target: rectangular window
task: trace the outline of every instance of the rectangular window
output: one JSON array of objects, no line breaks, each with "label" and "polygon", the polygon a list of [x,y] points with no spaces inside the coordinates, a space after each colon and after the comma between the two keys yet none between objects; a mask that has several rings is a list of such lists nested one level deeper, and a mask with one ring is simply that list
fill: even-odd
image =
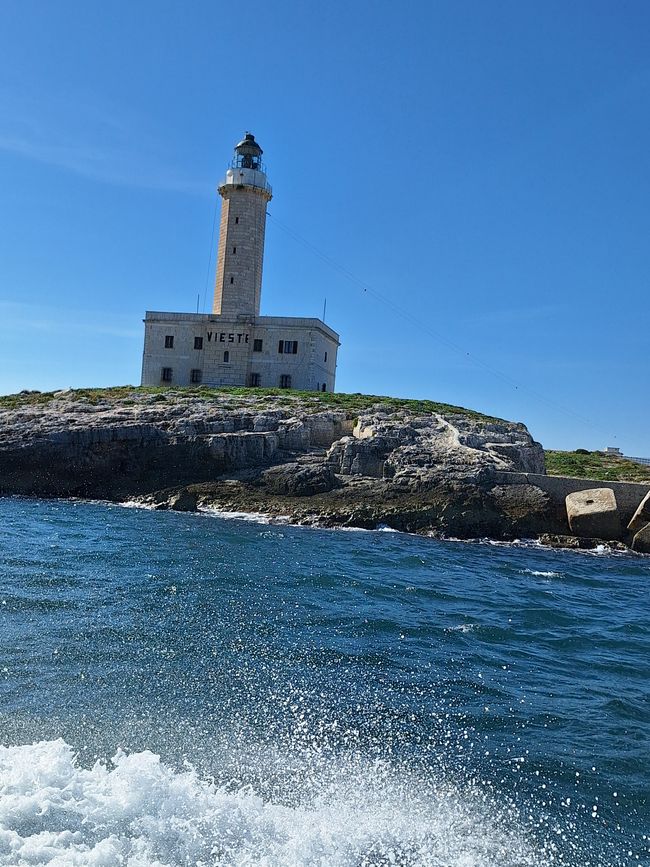
[{"label": "rectangular window", "polygon": [[195,336],[194,341],[194,349],[197,350],[202,350],[203,348],[203,337],[201,336]]},{"label": "rectangular window", "polygon": [[229,352],[227,349],[223,354],[223,359],[224,363],[229,363]]},{"label": "rectangular window", "polygon": [[250,387],[259,387],[261,384],[261,375],[258,373],[250,373]]},{"label": "rectangular window", "polygon": [[325,382],[322,386],[322,392],[326,392],[327,388],[326,390],[326,385]]},{"label": "rectangular window", "polygon": [[287,374],[281,375],[280,380],[280,388],[291,388],[291,376]]},{"label": "rectangular window", "polygon": [[172,335],[166,335],[165,338],[165,348],[173,348],[174,344],[174,336]]},{"label": "rectangular window", "polygon": [[233,246],[233,254],[236,254],[237,249],[236,246]]},{"label": "rectangular window", "polygon": [[234,278],[232,275],[230,278],[230,284],[233,285],[234,283]]},{"label": "rectangular window", "polygon": [[235,217],[235,223],[238,224],[239,222],[239,217],[237,217],[239,216]]},{"label": "rectangular window", "polygon": [[253,344],[253,351],[256,352],[262,352],[263,348],[263,340],[261,339],[254,339]]},{"label": "rectangular window", "polygon": [[171,367],[163,367],[161,371],[161,380],[164,382],[172,382],[172,377],[173,371]]},{"label": "rectangular window", "polygon": [[281,354],[297,354],[298,348],[298,341],[281,340],[279,343],[278,352]]},{"label": "rectangular window", "polygon": [[191,383],[196,384],[201,383],[202,379],[202,369],[191,369]]},{"label": "rectangular window", "polygon": [[328,354],[326,351],[324,354],[324,360],[325,364],[327,362]]}]

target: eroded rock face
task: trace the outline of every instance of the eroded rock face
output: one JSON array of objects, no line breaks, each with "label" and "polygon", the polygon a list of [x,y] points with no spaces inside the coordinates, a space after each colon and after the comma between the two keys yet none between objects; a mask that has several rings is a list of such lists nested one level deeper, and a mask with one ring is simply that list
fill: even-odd
[{"label": "eroded rock face", "polygon": [[331,491],[337,486],[337,479],[331,466],[322,463],[306,464],[301,464],[297,462],[292,462],[270,468],[261,474],[260,483],[270,492],[274,494],[282,494],[304,497]]},{"label": "eroded rock face", "polygon": [[534,536],[548,529],[554,525],[553,512],[549,496],[537,486],[531,485],[515,484],[513,485],[499,485],[492,488],[490,494],[504,518],[510,521],[513,533],[519,535]]},{"label": "eroded rock face", "polygon": [[91,403],[74,392],[64,392],[41,404],[0,411],[0,493],[118,499],[145,497],[154,507],[188,511],[211,504],[226,508],[289,514],[297,521],[372,527],[383,522],[398,529],[469,537],[490,535],[506,538],[545,529],[546,494],[532,485],[494,485],[495,471],[544,472],[543,450],[522,425],[454,412],[425,414],[379,403],[359,413],[327,407],[316,396],[208,394],[193,390],[154,394],[135,390],[124,398]]},{"label": "eroded rock face", "polygon": [[571,531],[575,536],[595,538],[605,540],[618,540],[621,536],[621,525],[615,495],[611,488],[598,488],[571,493],[566,498],[567,515]]},{"label": "eroded rock face", "polygon": [[426,416],[414,416],[403,413],[374,412],[361,415],[352,436],[339,439],[331,448],[327,458],[337,473],[344,475],[361,475],[379,478],[388,478],[413,490],[421,490],[436,484],[442,480],[471,479],[478,480],[486,470],[545,473],[543,448],[533,440],[524,426],[508,422],[480,421],[468,416],[431,414]]},{"label": "eroded rock face", "polygon": [[68,390],[43,405],[30,405],[14,410],[0,410],[0,493],[48,496],[85,496],[120,499],[169,486],[209,480],[225,472],[286,460],[286,453],[324,448],[353,427],[345,412],[325,409],[314,413],[313,405],[277,406],[272,398],[263,403],[224,395],[223,399],[207,399],[196,393],[163,395],[134,392],[134,399],[92,404]]}]

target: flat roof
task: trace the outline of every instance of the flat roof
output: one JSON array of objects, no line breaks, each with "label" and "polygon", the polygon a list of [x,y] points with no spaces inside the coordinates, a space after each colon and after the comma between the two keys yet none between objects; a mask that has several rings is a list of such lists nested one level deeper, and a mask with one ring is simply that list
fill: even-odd
[{"label": "flat roof", "polygon": [[272,326],[308,328],[318,329],[339,343],[339,334],[318,318],[290,317],[262,316],[255,317],[244,315],[233,317],[226,317],[218,314],[206,313],[183,313],[160,311],[145,311],[145,321],[170,322],[194,322],[203,324],[236,323],[241,326],[247,325],[252,326]]}]

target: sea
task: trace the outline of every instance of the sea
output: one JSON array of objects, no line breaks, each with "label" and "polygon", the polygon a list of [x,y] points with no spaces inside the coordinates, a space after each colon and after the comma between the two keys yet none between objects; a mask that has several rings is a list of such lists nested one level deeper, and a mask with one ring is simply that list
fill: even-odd
[{"label": "sea", "polygon": [[598,548],[589,552],[548,550],[533,544],[445,541],[388,531],[323,530],[270,523],[241,516],[160,512],[103,503],[0,499],[0,865],[127,865],[278,865],[504,867],[650,865],[650,558]]}]

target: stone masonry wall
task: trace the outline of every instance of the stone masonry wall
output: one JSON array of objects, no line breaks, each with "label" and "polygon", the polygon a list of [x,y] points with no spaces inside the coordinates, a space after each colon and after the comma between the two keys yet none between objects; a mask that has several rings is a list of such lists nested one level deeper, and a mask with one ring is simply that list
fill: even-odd
[{"label": "stone masonry wall", "polygon": [[574,492],[596,488],[610,488],[614,491],[622,523],[627,525],[642,500],[648,492],[650,485],[644,483],[599,481],[569,477],[544,475],[528,473],[496,472],[496,482],[503,485],[519,485],[523,484],[534,485],[546,493],[557,508],[565,511],[565,499],[567,495]]},{"label": "stone masonry wall", "polygon": [[254,316],[259,315],[260,307],[266,212],[268,194],[263,190],[250,187],[239,188],[229,186],[222,188],[222,204],[213,313],[228,316],[245,315]]}]

